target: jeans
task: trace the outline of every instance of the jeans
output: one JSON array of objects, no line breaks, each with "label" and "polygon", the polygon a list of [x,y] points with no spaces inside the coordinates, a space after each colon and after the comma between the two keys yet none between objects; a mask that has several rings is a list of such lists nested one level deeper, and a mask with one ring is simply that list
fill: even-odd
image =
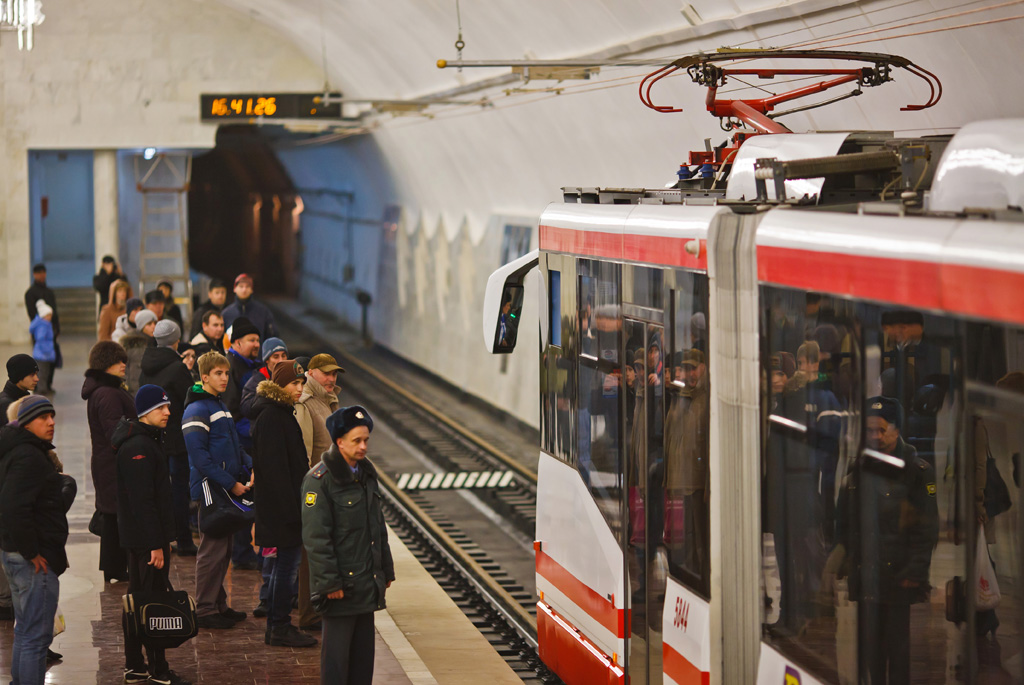
[{"label": "jeans", "polygon": [[52,570],[36,573],[32,562],[17,553],[2,551],[2,562],[10,583],[16,621],[11,665],[12,685],[43,685],[46,671],[46,655],[53,638],[54,617],[56,612],[59,593],[59,579]]},{"label": "jeans", "polygon": [[267,619],[269,628],[290,625],[290,616],[301,555],[301,544],[290,547],[277,547],[277,556],[273,564],[270,581],[269,602]]}]

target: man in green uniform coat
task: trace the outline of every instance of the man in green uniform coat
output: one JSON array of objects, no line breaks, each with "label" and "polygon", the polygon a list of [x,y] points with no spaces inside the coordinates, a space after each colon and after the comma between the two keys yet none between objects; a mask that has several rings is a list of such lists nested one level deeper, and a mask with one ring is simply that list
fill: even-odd
[{"label": "man in green uniform coat", "polygon": [[385,608],[385,591],[394,579],[394,566],[381,506],[381,497],[375,468],[366,457],[373,422],[367,410],[358,405],[339,409],[328,417],[326,424],[333,443],[318,465],[309,471],[303,480],[302,535],[309,561],[311,602],[322,616],[321,683],[335,685],[371,685],[374,657],[374,612]]}]

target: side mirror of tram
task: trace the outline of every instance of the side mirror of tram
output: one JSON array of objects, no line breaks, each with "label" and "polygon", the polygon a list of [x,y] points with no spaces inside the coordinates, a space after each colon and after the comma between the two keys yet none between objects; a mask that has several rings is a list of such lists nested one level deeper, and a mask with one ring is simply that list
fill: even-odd
[{"label": "side mirror of tram", "polygon": [[525,293],[524,283],[528,274],[539,263],[539,251],[534,251],[501,267],[490,275],[484,295],[483,320],[483,331],[484,341],[489,351],[494,354],[509,354],[515,349]]}]

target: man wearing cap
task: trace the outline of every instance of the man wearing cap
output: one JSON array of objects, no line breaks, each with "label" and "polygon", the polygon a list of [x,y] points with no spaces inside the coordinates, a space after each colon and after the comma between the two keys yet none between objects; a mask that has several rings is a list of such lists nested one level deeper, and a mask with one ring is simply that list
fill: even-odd
[{"label": "man wearing cap", "polygon": [[[878,396],[867,400],[866,419],[866,439],[867,445],[839,501],[837,512],[837,537],[848,556],[850,598],[858,602],[861,662],[873,684],[910,683],[910,605],[928,601],[930,596],[929,571],[932,551],[938,540],[938,524],[935,471],[901,436],[902,407],[894,398]],[[856,525],[850,520],[856,515]]]},{"label": "man wearing cap", "polygon": [[279,336],[272,312],[263,304],[253,297],[253,279],[248,274],[242,273],[236,277],[234,284],[235,301],[223,310],[225,326],[231,328],[238,317],[245,317],[255,325],[261,339]]},{"label": "man wearing cap", "polygon": [[171,482],[177,553],[184,556],[195,556],[196,550],[188,523],[189,491],[188,457],[181,428],[185,400],[192,385],[192,375],[177,352],[180,339],[180,329],[174,321],[166,319],[157,323],[154,332],[156,347],[146,347],[141,363],[140,385],[155,385],[166,391],[170,402],[170,419],[167,425],[163,451],[167,456]]},{"label": "man wearing cap", "polygon": [[9,359],[6,364],[8,379],[0,395],[0,427],[7,424],[6,412],[8,407],[14,402],[31,394],[35,389],[39,380],[39,368],[35,361],[29,354],[16,354]]},{"label": "man wearing cap", "polygon": [[0,430],[0,547],[2,551],[2,563],[12,590],[16,623],[11,660],[11,674],[14,683],[40,685],[44,682],[48,649],[52,641],[54,620],[59,594],[59,576],[69,567],[65,547],[68,536],[67,512],[73,502],[76,490],[74,479],[63,474],[52,443],[55,424],[55,408],[44,396],[32,395],[21,399],[9,407],[11,422]]},{"label": "man wearing cap", "polygon": [[243,448],[247,449],[251,446],[249,421],[241,411],[242,390],[251,377],[262,365],[259,358],[260,348],[260,331],[247,317],[239,317],[231,327],[230,347],[226,355],[231,369],[229,386],[221,398],[233,416]]},{"label": "man wearing cap", "polygon": [[[128,593],[164,592],[172,588],[169,579],[170,561],[169,542],[175,538],[175,528],[170,481],[162,444],[164,428],[168,426],[172,411],[169,395],[160,386],[149,384],[141,386],[133,402],[139,419],[122,418],[114,430],[111,443],[117,450],[118,525],[121,545],[128,553]],[[147,647],[149,670],[143,657],[141,642],[127,630],[127,622],[123,620],[125,652],[124,683],[150,682],[165,685],[190,685],[187,681],[169,669],[163,649]]]},{"label": "man wearing cap", "polygon": [[340,408],[328,418],[326,425],[334,442],[319,464],[307,473],[302,484],[302,538],[309,558],[311,598],[314,606],[323,617],[321,660],[321,684],[369,685],[373,678],[374,646],[374,612],[385,608],[385,592],[396,576],[382,511],[376,469],[366,457],[373,422],[367,410],[359,406]]},{"label": "man wearing cap", "polygon": [[137,330],[135,321],[137,314],[145,308],[143,301],[138,298],[132,297],[125,302],[125,313],[119,316],[116,321],[113,331],[110,338],[114,342],[120,342],[121,338],[131,332]]},{"label": "man wearing cap", "polygon": [[317,644],[316,639],[299,631],[291,622],[290,615],[300,560],[302,543],[301,504],[300,494],[303,478],[309,468],[300,430],[295,420],[294,405],[303,392],[304,368],[294,360],[283,360],[275,365],[272,378],[259,383],[258,395],[253,407],[253,451],[254,479],[258,482],[259,495],[256,501],[255,542],[262,548],[264,573],[269,575],[267,626],[265,638],[266,645],[292,647],[311,647]]},{"label": "man wearing cap", "polygon": [[241,414],[247,418],[252,419],[251,413],[257,394],[258,385],[265,380],[270,380],[275,366],[279,362],[288,358],[287,345],[279,338],[269,338],[261,344],[261,355],[264,365],[254,371],[244,385],[239,406]]},{"label": "man wearing cap", "polygon": [[[309,466],[316,466],[320,462],[322,454],[330,449],[333,443],[326,425],[327,418],[338,408],[337,375],[345,371],[330,354],[316,354],[309,362],[306,374],[306,383],[301,396],[295,407],[295,414],[301,432]],[[299,626],[304,629],[315,629],[319,622],[309,600],[309,569],[307,556],[303,550],[299,571]]]},{"label": "man wearing cap", "polygon": [[130,394],[134,395],[140,387],[141,365],[142,358],[146,349],[156,344],[153,337],[158,320],[157,315],[151,310],[147,308],[137,313],[135,317],[136,330],[125,335],[118,341],[125,350],[128,359],[126,369],[126,385]]}]

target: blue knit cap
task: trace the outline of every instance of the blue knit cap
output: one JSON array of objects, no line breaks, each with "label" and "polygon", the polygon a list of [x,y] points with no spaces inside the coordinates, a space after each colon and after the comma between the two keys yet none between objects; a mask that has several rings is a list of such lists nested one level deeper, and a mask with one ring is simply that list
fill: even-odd
[{"label": "blue knit cap", "polygon": [[148,384],[141,387],[136,394],[135,399],[135,405],[137,416],[141,418],[146,414],[162,406],[169,405],[170,401],[167,394],[161,387],[152,384]]},{"label": "blue knit cap", "polygon": [[280,338],[274,337],[270,337],[263,342],[261,349],[261,357],[265,363],[274,352],[283,351],[287,354],[287,348],[284,342]]},{"label": "blue knit cap", "polygon": [[16,420],[19,426],[24,426],[36,419],[47,414],[55,414],[55,409],[51,402],[45,397],[40,395],[28,395],[22,402],[18,408]]}]

